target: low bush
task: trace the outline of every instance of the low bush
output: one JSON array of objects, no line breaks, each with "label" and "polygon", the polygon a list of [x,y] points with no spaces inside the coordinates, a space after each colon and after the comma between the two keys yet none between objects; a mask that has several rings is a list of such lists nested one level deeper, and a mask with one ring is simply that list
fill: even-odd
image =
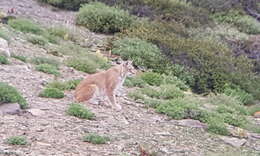
[{"label": "low bush", "polygon": [[121,10],[118,8],[106,6],[105,4],[97,2],[93,2],[82,6],[79,11],[77,15],[76,22],[77,24],[82,25],[95,32],[108,33],[112,33],[119,32],[129,27],[134,21],[133,17],[130,16],[128,12]]},{"label": "low bush", "polygon": [[11,136],[13,137],[9,137],[7,140],[7,143],[11,145],[27,145],[28,144],[27,140],[25,136]]},{"label": "low bush", "polygon": [[227,12],[221,12],[213,15],[213,17],[217,22],[228,23],[233,25],[237,27],[240,31],[250,34],[259,34],[260,32],[260,24],[257,20],[250,16],[245,14],[245,13],[235,10],[231,10]]},{"label": "low bush", "polygon": [[157,46],[150,43],[137,38],[122,38],[124,39],[120,39],[113,42],[113,46],[112,53],[115,54],[119,55],[125,60],[129,59],[133,61],[134,65],[144,67],[148,69],[152,69],[156,71],[162,71],[166,66],[167,59],[163,57],[159,50]]},{"label": "low bush", "polygon": [[178,99],[174,99],[162,104],[155,108],[157,112],[165,114],[173,118],[174,119],[181,119],[194,118],[198,118],[195,116],[200,115],[200,111],[197,104],[192,100],[188,98],[176,98]]},{"label": "low bush", "polygon": [[0,103],[17,103],[21,105],[19,106],[23,109],[27,108],[27,104],[28,105],[26,101],[22,96],[17,90],[17,89],[11,86],[6,83],[0,82]]},{"label": "low bush", "polygon": [[187,91],[189,88],[184,82],[175,76],[169,75],[162,75],[163,77],[163,84],[168,85],[166,84],[170,84],[174,85],[182,90]]},{"label": "low bush", "polygon": [[26,33],[38,34],[38,35],[42,33],[43,33],[43,29],[37,24],[26,19],[13,19],[8,21],[8,25],[9,25],[13,28],[19,31]]},{"label": "low bush", "polygon": [[219,115],[213,114],[215,113],[210,113],[213,115],[209,115],[206,124],[207,122],[208,128],[208,130],[209,132],[221,135],[228,135],[230,134],[228,130],[227,131],[227,126],[225,124],[223,117],[222,117]]},{"label": "low bush", "polygon": [[50,64],[39,64],[41,65],[37,65],[35,69],[38,71],[40,71],[48,74],[52,74],[56,76],[59,76],[60,74],[57,67],[54,66]]},{"label": "low bush", "polygon": [[6,57],[2,55],[0,55],[0,64],[9,64],[10,63]]},{"label": "low bush", "polygon": [[144,100],[145,98],[142,92],[138,90],[134,90],[136,91],[132,91],[128,93],[128,97],[129,97],[134,100],[136,101],[140,100]]},{"label": "low bush", "polygon": [[228,96],[234,97],[235,98],[244,104],[252,104],[254,100],[254,97],[250,94],[243,90],[238,87],[233,86],[233,87],[227,85],[225,88],[223,93]]},{"label": "low bush", "polygon": [[41,97],[50,98],[55,98],[59,99],[64,97],[65,96],[63,92],[60,90],[56,88],[45,88],[44,90],[40,92],[39,96]]},{"label": "low bush", "polygon": [[47,3],[56,7],[62,8],[64,9],[73,10],[75,11],[79,9],[81,5],[90,1],[91,0],[38,0],[41,2]]},{"label": "low bush", "polygon": [[166,85],[162,85],[159,87],[160,97],[163,99],[170,99],[183,98],[184,96],[184,95],[183,91],[179,89],[179,88],[174,85],[164,84]]},{"label": "low bush", "polygon": [[96,69],[107,69],[111,65],[104,59],[94,55],[93,55],[90,54],[79,57],[75,57],[69,58],[66,62],[67,66],[72,67],[77,70],[82,71],[88,73],[94,73],[98,70]]},{"label": "low bush", "polygon": [[33,35],[29,35],[27,38],[27,40],[33,44],[39,45],[42,46],[46,45],[48,42],[46,39],[41,36]]},{"label": "low bush", "polygon": [[23,62],[27,62],[27,57],[26,56],[18,55],[12,55],[12,57],[19,60]]},{"label": "low bush", "polygon": [[88,134],[83,137],[83,141],[86,142],[88,142],[94,144],[104,144],[108,142],[109,141],[110,141],[109,137],[101,136],[97,134],[93,133],[89,133],[91,134]]},{"label": "low bush", "polygon": [[79,83],[80,83],[81,79],[74,79],[76,80],[71,80],[63,82],[59,81],[54,81],[47,84],[47,88],[56,88],[60,90],[72,90],[76,88]]},{"label": "low bush", "polygon": [[144,73],[143,73],[140,75],[141,79],[147,83],[148,84],[154,86],[158,86],[162,84],[163,80],[163,79],[162,75],[154,72],[146,72]]},{"label": "low bush", "polygon": [[94,113],[91,112],[82,105],[77,103],[74,103],[70,104],[70,105],[67,111],[67,112],[69,115],[84,119],[86,119],[90,120],[94,118],[95,117]]},{"label": "low bush", "polygon": [[60,63],[56,60],[51,58],[41,57],[35,57],[33,58],[32,58],[31,62],[34,64],[38,65],[43,64],[49,64],[53,66],[58,67]]},{"label": "low bush", "polygon": [[140,76],[136,76],[134,77],[127,77],[124,83],[124,86],[131,87],[138,87],[142,88],[148,85],[147,84]]},{"label": "low bush", "polygon": [[229,113],[220,114],[223,116],[224,119],[224,122],[230,125],[232,125],[238,127],[243,127],[241,128],[245,127],[245,126],[248,122],[246,118],[245,117],[245,116],[234,114]]}]

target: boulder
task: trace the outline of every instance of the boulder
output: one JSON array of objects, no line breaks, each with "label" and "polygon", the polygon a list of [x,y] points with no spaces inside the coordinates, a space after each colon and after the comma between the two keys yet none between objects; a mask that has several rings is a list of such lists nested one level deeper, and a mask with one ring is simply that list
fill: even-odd
[{"label": "boulder", "polygon": [[6,55],[4,56],[10,57],[11,56],[9,48],[8,43],[5,39],[0,38],[0,55]]},{"label": "boulder", "polygon": [[0,107],[0,115],[5,115],[7,114],[12,115],[19,114],[21,111],[20,105],[16,103],[7,103],[5,104],[1,104]]},{"label": "boulder", "polygon": [[246,139],[240,139],[231,137],[221,136],[220,139],[224,141],[226,143],[234,147],[240,147],[244,145],[247,141]]}]

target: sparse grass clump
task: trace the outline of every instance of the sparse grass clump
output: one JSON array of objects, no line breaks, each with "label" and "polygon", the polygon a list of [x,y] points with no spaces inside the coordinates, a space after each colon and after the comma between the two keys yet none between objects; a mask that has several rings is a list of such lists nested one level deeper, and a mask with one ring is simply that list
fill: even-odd
[{"label": "sparse grass clump", "polygon": [[38,35],[42,33],[43,31],[43,29],[37,24],[26,19],[11,19],[13,20],[9,20],[8,23],[11,27],[19,31],[26,33],[38,34]]},{"label": "sparse grass clump", "polygon": [[27,57],[26,56],[18,55],[12,55],[12,57],[23,62],[27,62]]},{"label": "sparse grass clump", "polygon": [[134,77],[127,77],[124,83],[124,86],[131,87],[129,88],[134,87],[138,87],[142,88],[148,85],[147,84],[140,76],[136,76]]},{"label": "sparse grass clump", "polygon": [[16,103],[16,102],[21,105],[19,106],[23,109],[27,107],[27,103],[26,101],[16,89],[17,88],[15,88],[11,86],[6,83],[0,82],[0,103]]},{"label": "sparse grass clump", "polygon": [[9,64],[10,63],[6,57],[2,55],[0,55],[0,64]]},{"label": "sparse grass clump", "polygon": [[11,136],[13,137],[9,137],[7,140],[7,143],[11,145],[27,145],[28,144],[27,140],[25,136]]},{"label": "sparse grass clump", "polygon": [[70,80],[65,82],[55,81],[54,81],[50,83],[48,83],[47,88],[56,88],[60,90],[72,90],[76,88],[79,83],[80,83],[81,79],[76,79],[74,80]]},{"label": "sparse grass clump", "polygon": [[168,101],[162,104],[155,108],[157,112],[165,114],[173,118],[174,119],[183,119],[192,118],[196,118],[197,115],[200,115],[200,111],[196,102],[191,99],[187,98],[179,98]]},{"label": "sparse grass clump", "polygon": [[67,112],[69,115],[84,119],[86,119],[90,120],[94,118],[95,117],[94,113],[91,112],[82,105],[77,103],[74,103],[70,104],[70,105],[67,111]]},{"label": "sparse grass clump", "polygon": [[30,61],[33,63],[37,65],[44,64],[49,64],[54,66],[57,67],[59,66],[59,62],[56,60],[51,58],[41,57],[35,57]]},{"label": "sparse grass clump", "polygon": [[163,81],[163,77],[159,74],[154,72],[146,72],[140,75],[141,79],[147,83],[148,84],[153,86],[157,86],[161,85]]},{"label": "sparse grass clump", "polygon": [[72,67],[77,70],[80,71],[86,72],[87,73],[94,73],[98,70],[96,69],[105,69],[109,67],[110,67],[109,63],[105,60],[94,55],[89,54],[89,55],[82,56],[78,57],[74,57],[70,58],[66,61],[67,66]]},{"label": "sparse grass clump", "polygon": [[63,92],[60,90],[56,88],[45,88],[44,90],[40,92],[39,96],[41,97],[50,98],[54,98],[59,99],[64,97],[65,96]]},{"label": "sparse grass clump", "polygon": [[27,38],[27,40],[33,44],[43,46],[47,44],[48,42],[46,39],[41,36],[33,35],[29,35]]},{"label": "sparse grass clump", "polygon": [[108,142],[109,141],[111,140],[107,137],[98,135],[99,134],[94,134],[94,133],[92,134],[88,134],[83,137],[83,141],[86,142],[88,142],[94,144],[104,144]]},{"label": "sparse grass clump", "polygon": [[224,90],[224,92],[223,93],[228,96],[230,96],[235,98],[244,104],[252,104],[254,100],[254,97],[250,94],[243,90],[237,87],[233,87],[233,88],[229,86],[227,86]]},{"label": "sparse grass clump", "polygon": [[76,19],[77,24],[82,25],[95,32],[108,33],[112,33],[119,32],[129,27],[133,22],[133,17],[130,16],[128,12],[125,11],[118,8],[108,6],[103,3],[98,2],[94,2],[82,6],[80,9]]},{"label": "sparse grass clump", "polygon": [[52,74],[56,76],[60,75],[60,74],[57,67],[54,66],[49,64],[41,64],[36,66],[36,70],[39,71],[49,74]]}]

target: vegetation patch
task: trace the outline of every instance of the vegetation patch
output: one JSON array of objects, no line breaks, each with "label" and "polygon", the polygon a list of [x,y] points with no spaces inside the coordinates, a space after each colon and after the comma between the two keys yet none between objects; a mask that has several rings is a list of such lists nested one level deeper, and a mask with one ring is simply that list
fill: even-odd
[{"label": "vegetation patch", "polygon": [[27,57],[26,56],[18,55],[12,55],[12,57],[23,62],[27,62]]},{"label": "vegetation patch", "polygon": [[44,90],[40,92],[39,96],[41,97],[50,98],[54,98],[59,99],[64,97],[65,96],[63,92],[60,90],[56,88],[45,88]]},{"label": "vegetation patch", "polygon": [[57,67],[54,66],[49,64],[41,64],[36,66],[36,70],[39,71],[49,74],[52,74],[56,76],[60,75],[60,74]]},{"label": "vegetation patch", "polygon": [[19,106],[23,109],[27,108],[27,103],[26,101],[22,96],[17,90],[17,89],[11,86],[6,83],[0,82],[0,103],[17,103],[21,105]]},{"label": "vegetation patch", "polygon": [[140,75],[141,79],[147,83],[148,84],[153,86],[157,86],[161,85],[163,81],[163,77],[159,74],[154,72],[146,72],[144,73],[143,73]]},{"label": "vegetation patch", "polygon": [[28,144],[27,140],[25,136],[11,136],[13,137],[9,137],[6,142],[11,145],[27,145]]},{"label": "vegetation patch", "polygon": [[2,55],[0,55],[0,64],[10,64],[10,63],[6,57]]},{"label": "vegetation patch", "polygon": [[71,105],[70,103],[69,109],[68,107],[67,113],[72,116],[78,117],[79,118],[91,120],[94,119],[95,116],[94,113],[91,112],[82,105],[77,103],[72,103]]},{"label": "vegetation patch", "polygon": [[39,45],[42,46],[46,45],[48,42],[46,39],[41,36],[33,35],[29,35],[27,38],[27,40],[33,44]]},{"label": "vegetation patch", "polygon": [[38,35],[42,33],[43,33],[43,29],[37,24],[26,19],[13,19],[8,21],[8,25],[9,25],[13,28],[19,31],[26,33],[38,34]]},{"label": "vegetation patch", "polygon": [[120,55],[124,60],[128,59],[133,61],[134,65],[144,67],[148,69],[152,69],[156,71],[160,71],[166,68],[166,66],[165,62],[168,60],[161,55],[160,50],[156,45],[153,45],[153,44],[137,38],[126,38],[120,39],[113,42],[113,46],[112,53],[115,54]]},{"label": "vegetation patch", "polygon": [[47,88],[56,88],[63,91],[64,90],[72,90],[76,88],[79,83],[80,83],[81,79],[74,79],[76,80],[71,80],[63,82],[59,81],[54,81],[47,84]]},{"label": "vegetation patch", "polygon": [[83,141],[86,142],[88,142],[94,144],[105,144],[109,141],[110,141],[109,137],[103,136],[97,135],[99,134],[91,133],[93,134],[88,134],[83,137]]},{"label": "vegetation patch", "polygon": [[118,8],[106,6],[104,3],[94,2],[82,6],[80,9],[76,20],[77,24],[82,25],[95,32],[108,33],[112,33],[119,32],[129,27],[133,23],[134,19],[130,16],[128,12],[127,12]]}]

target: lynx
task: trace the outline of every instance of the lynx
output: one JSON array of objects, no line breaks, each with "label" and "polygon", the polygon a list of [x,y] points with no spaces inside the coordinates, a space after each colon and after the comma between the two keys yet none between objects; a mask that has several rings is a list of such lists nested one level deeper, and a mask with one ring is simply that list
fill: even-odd
[{"label": "lynx", "polygon": [[87,76],[87,78],[80,82],[80,84],[76,87],[75,96],[76,101],[79,102],[87,101],[90,103],[97,104],[100,102],[104,102],[106,105],[108,101],[108,103],[118,110],[121,110],[121,105],[116,102],[116,95],[123,84],[126,77],[135,74],[135,70],[133,66],[131,61],[126,61],[119,65],[116,65],[105,71],[103,71]]}]

